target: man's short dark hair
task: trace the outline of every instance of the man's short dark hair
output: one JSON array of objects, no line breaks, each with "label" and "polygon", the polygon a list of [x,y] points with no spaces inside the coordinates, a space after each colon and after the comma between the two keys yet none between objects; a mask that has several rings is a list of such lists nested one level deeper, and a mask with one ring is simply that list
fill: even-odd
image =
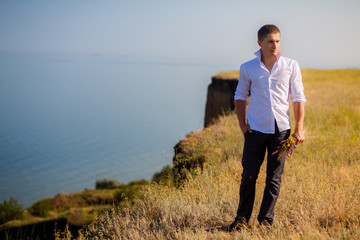
[{"label": "man's short dark hair", "polygon": [[268,24],[263,26],[259,29],[258,34],[258,39],[259,41],[263,41],[265,37],[269,34],[274,33],[280,33],[280,31],[278,27],[274,25]]}]

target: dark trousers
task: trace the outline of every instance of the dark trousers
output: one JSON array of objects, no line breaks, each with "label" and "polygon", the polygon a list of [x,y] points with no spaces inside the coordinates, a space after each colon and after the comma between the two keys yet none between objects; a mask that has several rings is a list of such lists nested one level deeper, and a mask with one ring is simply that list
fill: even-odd
[{"label": "dark trousers", "polygon": [[244,219],[248,222],[252,213],[254,203],[256,182],[260,168],[264,160],[266,149],[268,150],[266,174],[266,184],[258,218],[259,223],[265,220],[272,224],[274,217],[274,210],[275,204],[279,195],[281,182],[281,177],[283,173],[285,161],[285,155],[282,156],[280,160],[278,160],[278,154],[272,155],[272,153],[276,151],[281,141],[287,139],[290,134],[290,130],[279,132],[277,125],[275,134],[265,134],[257,131],[247,132],[245,134],[245,141],[242,162],[243,170],[240,188],[240,199],[236,219]]}]

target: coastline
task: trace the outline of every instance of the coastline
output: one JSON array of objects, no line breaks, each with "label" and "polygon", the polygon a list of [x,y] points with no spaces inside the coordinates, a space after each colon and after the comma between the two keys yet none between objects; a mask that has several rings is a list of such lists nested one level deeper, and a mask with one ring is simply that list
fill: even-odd
[{"label": "coastline", "polygon": [[[56,222],[57,220],[64,221],[61,219],[66,219],[69,224],[75,229],[80,226],[89,224],[94,215],[89,213],[88,210],[79,210],[84,208],[88,208],[91,204],[96,205],[105,203],[105,207],[98,209],[101,211],[112,208],[111,204],[106,205],[106,203],[116,202],[116,197],[110,197],[109,194],[106,198],[94,199],[88,204],[81,204],[82,201],[89,202],[84,196],[93,194],[100,195],[102,190],[92,189],[85,188],[84,190],[66,194],[64,193],[59,193],[49,198],[41,199],[31,204],[25,211],[25,221],[19,221],[3,225],[1,229],[8,228],[16,229],[24,225],[35,225],[41,222],[47,224],[52,221]],[[149,184],[153,182],[159,183],[161,181],[169,185],[172,177],[170,176],[171,166],[165,165],[159,172],[155,172],[151,180],[150,181],[142,180],[131,181],[127,184],[119,183],[115,180],[110,180],[122,186],[131,186],[142,181]],[[236,71],[231,71],[229,72],[222,72],[212,77],[213,80],[216,77],[218,79],[228,80],[237,76]],[[41,211],[41,218],[35,217],[36,218],[31,217],[31,212],[36,211],[38,216]],[[113,190],[104,190],[109,192],[114,196],[117,190],[114,186]],[[177,154],[177,145],[174,146],[174,154],[173,163]],[[82,212],[81,214],[72,212],[74,208]],[[78,196],[82,196],[83,200],[79,200]],[[30,210],[35,208],[38,210]],[[46,210],[46,214],[42,212]],[[199,163],[203,160],[199,160]]]},{"label": "coastline", "polygon": [[[216,164],[221,164],[213,161],[215,158],[209,160],[209,154],[215,154],[216,158],[221,158],[227,159],[233,156],[239,156],[240,153],[229,147],[217,147],[218,141],[224,138],[224,140],[228,141],[235,145],[239,145],[239,139],[233,137],[236,133],[232,133],[225,129],[223,129],[225,125],[229,124],[233,127],[229,128],[233,131],[234,124],[232,119],[225,123],[223,121],[220,126],[216,126],[214,130],[212,127],[202,129],[198,132],[189,133],[188,136],[183,139],[179,142],[181,146],[175,154],[174,159],[176,159],[176,154],[178,154],[178,160],[188,159],[193,166],[197,163],[201,163],[199,161],[203,155],[205,158],[205,164],[201,167],[206,169],[206,165],[219,166]],[[340,70],[331,70],[325,71],[310,69],[308,69],[303,71],[304,78],[312,80],[312,84],[321,86],[323,85],[334,84],[334,78],[342,79],[346,77],[348,85],[352,83],[358,78],[359,70],[350,71]],[[315,117],[314,112],[319,110],[310,108],[309,118]],[[194,169],[195,176],[201,175],[201,171],[198,171],[197,166]],[[305,150],[300,149],[297,154],[303,155]],[[314,147],[310,139],[309,147]],[[311,159],[307,159],[308,164],[312,164]],[[314,90],[309,90],[310,94],[314,94]],[[354,115],[355,123],[359,120]],[[358,140],[354,140],[356,145]],[[354,80],[351,76],[355,76]],[[230,116],[230,118],[234,118],[234,116]],[[212,149],[208,147],[213,146]],[[182,156],[178,153],[184,154]],[[329,78],[330,75],[333,79]],[[301,165],[297,167],[303,167]]]}]

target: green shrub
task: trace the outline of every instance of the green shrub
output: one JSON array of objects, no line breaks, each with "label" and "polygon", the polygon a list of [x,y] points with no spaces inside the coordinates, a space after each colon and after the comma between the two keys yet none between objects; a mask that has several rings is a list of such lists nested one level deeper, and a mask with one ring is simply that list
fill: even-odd
[{"label": "green shrub", "polygon": [[123,185],[115,192],[114,197],[116,201],[121,202],[125,200],[129,200],[131,203],[138,195],[140,190],[143,185],[148,184],[148,181],[144,180],[141,180],[137,181],[133,181],[127,184],[128,185]]},{"label": "green shrub", "polygon": [[192,174],[198,172],[198,170],[203,171],[206,160],[206,156],[202,149],[200,150],[199,144],[197,139],[193,139],[189,140],[190,138],[194,138],[193,135],[189,134],[186,141],[182,140],[177,143],[174,148],[175,154],[173,158],[173,179],[176,186],[180,186],[185,179],[187,179],[187,174]]},{"label": "green shrub", "polygon": [[139,180],[137,180],[129,182],[127,185],[131,187],[132,186],[138,186],[145,185],[149,183],[147,180],[143,179]]},{"label": "green shrub", "polygon": [[167,165],[163,167],[163,169],[159,172],[154,174],[152,180],[152,182],[154,182],[165,185],[172,185],[173,183],[173,170],[171,166],[169,165]]},{"label": "green shrub", "polygon": [[23,209],[21,205],[19,204],[17,200],[12,197],[11,197],[9,201],[4,200],[3,204],[0,204],[0,224],[2,224],[12,220],[19,219],[23,219]]},{"label": "green shrub", "polygon": [[50,206],[47,200],[41,200],[32,205],[30,207],[28,210],[33,216],[43,217],[47,217],[50,210]]},{"label": "green shrub", "polygon": [[110,179],[100,179],[102,180],[97,180],[96,183],[96,189],[114,189],[119,187],[125,184],[122,183],[117,181],[118,180]]}]

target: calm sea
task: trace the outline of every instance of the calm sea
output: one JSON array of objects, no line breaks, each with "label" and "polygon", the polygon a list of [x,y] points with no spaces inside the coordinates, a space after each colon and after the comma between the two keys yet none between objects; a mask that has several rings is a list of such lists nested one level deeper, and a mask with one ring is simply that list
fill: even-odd
[{"label": "calm sea", "polygon": [[42,54],[0,53],[0,201],[15,197],[25,208],[39,199],[53,196],[61,192],[68,193],[95,187],[96,179],[111,178],[123,182],[127,182],[144,178],[150,180],[154,173],[160,171],[164,165],[171,164],[174,144],[189,132],[203,127],[207,88],[213,74],[223,70],[229,70],[235,68],[228,65],[206,64],[136,57],[91,55],[93,56]]}]

